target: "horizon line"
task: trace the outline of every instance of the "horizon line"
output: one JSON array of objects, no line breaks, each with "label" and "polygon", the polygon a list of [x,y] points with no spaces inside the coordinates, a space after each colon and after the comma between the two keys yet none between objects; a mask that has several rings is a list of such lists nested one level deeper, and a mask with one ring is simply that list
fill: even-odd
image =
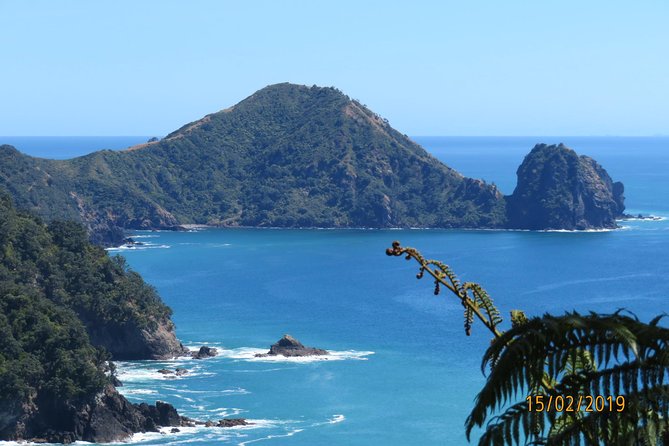
[{"label": "horizon line", "polygon": [[[519,138],[542,137],[550,137],[567,138],[571,137],[588,138],[664,138],[669,137],[669,133],[665,134],[658,134],[630,135],[616,135],[606,134],[602,135],[592,134],[585,135],[573,134],[572,135],[564,134],[560,135],[554,134],[500,135],[456,135],[446,134],[416,135],[406,134],[404,135],[413,138],[443,137],[446,138]],[[156,136],[155,134],[133,135],[107,135],[97,134],[95,135],[87,134],[85,135],[0,135],[0,138],[82,138],[93,137],[98,138],[111,137],[124,138],[122,137],[134,138],[157,137],[162,140],[165,136]]]}]

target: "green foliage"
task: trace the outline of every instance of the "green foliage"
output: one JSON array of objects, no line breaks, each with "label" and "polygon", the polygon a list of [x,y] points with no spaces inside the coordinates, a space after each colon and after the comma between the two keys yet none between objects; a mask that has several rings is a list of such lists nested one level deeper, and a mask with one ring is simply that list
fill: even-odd
[{"label": "green foliage", "polygon": [[[395,241],[386,254],[415,260],[420,264],[419,279],[427,272],[435,279],[437,294],[440,286],[446,286],[465,306],[465,327],[468,334],[475,316],[496,336],[483,357],[482,370],[491,370],[465,425],[468,437],[476,427],[485,429],[477,444],[482,445],[544,444],[549,445],[669,445],[669,329],[659,325],[661,316],[648,323],[641,322],[635,317],[618,312],[610,315],[569,313],[562,316],[545,315],[528,319],[521,310],[511,311],[512,328],[505,332],[497,329],[502,320],[489,297],[476,283],[460,284],[452,270],[441,262],[425,259],[416,249],[403,247]],[[572,401],[571,410],[557,410],[554,405],[546,410],[531,410],[532,399],[538,397],[549,406],[551,401]],[[593,410],[592,401],[597,401]]]},{"label": "green foliage", "polygon": [[400,242],[396,241],[386,251],[387,256],[405,256],[406,260],[416,260],[420,266],[416,279],[422,279],[427,271],[434,279],[434,294],[439,295],[442,285],[452,292],[461,302],[465,310],[465,333],[470,336],[472,322],[476,316],[491,332],[497,336],[501,334],[496,327],[502,322],[501,315],[488,294],[480,285],[469,282],[462,284],[449,266],[440,261],[424,258],[420,252],[414,248],[401,246]]},{"label": "green foliage", "polygon": [[91,229],[105,229],[109,222],[122,228],[166,228],[181,223],[219,224],[233,226],[324,227],[501,227],[505,221],[505,201],[495,188],[480,181],[466,179],[444,165],[368,109],[334,89],[281,84],[267,87],[229,109],[209,115],[141,148],[123,152],[103,151],[67,161],[40,160],[24,156],[7,146],[0,150],[0,184],[10,189],[20,207],[32,210],[48,219],[68,217],[83,219]]},{"label": "green foliage", "polygon": [[[635,318],[618,313],[610,315],[569,313],[563,316],[546,315],[533,318],[505,333],[493,343],[484,356],[483,367],[491,362],[495,363],[484,387],[477,397],[475,406],[467,422],[468,433],[475,426],[483,426],[488,415],[502,409],[503,414],[493,419],[486,427],[486,434],[478,444],[506,444],[519,443],[509,434],[519,427],[525,436],[539,442],[564,445],[579,444],[594,440],[608,444],[657,444],[668,427],[669,397],[666,387],[669,369],[669,329],[658,325],[659,317],[647,324]],[[548,396],[570,396],[578,402],[579,396],[622,396],[625,400],[625,409],[620,411],[615,403],[605,400],[604,410],[587,412],[583,403],[582,410],[573,412],[544,411],[538,414],[512,408],[504,410],[505,403],[519,397],[523,402],[528,394],[536,394],[544,378],[555,384],[552,388],[540,390]]]},{"label": "green foliage", "polygon": [[89,243],[84,229],[76,223],[52,222],[48,227],[37,218],[16,211],[7,195],[0,192],[0,414],[19,410],[23,403],[46,401],[56,409],[94,395],[108,382],[109,354],[92,346],[84,323],[99,326],[110,320],[130,322],[140,327],[149,327],[170,316],[170,310],[160,300],[153,289],[145,284],[139,275],[129,270],[121,258],[109,258],[104,250]]}]

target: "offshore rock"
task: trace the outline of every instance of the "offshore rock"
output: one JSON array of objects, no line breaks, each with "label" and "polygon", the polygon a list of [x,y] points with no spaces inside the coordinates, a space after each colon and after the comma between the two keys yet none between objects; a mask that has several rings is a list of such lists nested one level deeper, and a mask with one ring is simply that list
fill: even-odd
[{"label": "offshore rock", "polygon": [[250,423],[246,420],[241,418],[228,418],[219,420],[217,427],[226,427],[245,426],[254,423]]},{"label": "offshore rock", "polygon": [[518,180],[516,188],[511,196],[507,196],[508,228],[537,230],[546,229],[556,229],[577,230],[617,228],[616,220],[624,215],[624,187],[622,183],[613,181],[604,168],[593,159],[586,156],[579,156],[572,150],[562,144],[556,145],[537,144],[525,158],[517,172]]},{"label": "offshore rock", "polygon": [[215,357],[218,353],[216,348],[212,348],[207,346],[203,346],[196,352],[192,352],[192,357],[195,359],[203,359],[211,357]]},{"label": "offshore rock", "polygon": [[301,343],[290,335],[286,334],[281,339],[271,346],[267,354],[257,354],[254,356],[258,357],[277,356],[279,355],[287,357],[297,357],[308,356],[325,355],[330,354],[326,350],[309,347],[306,347]]}]

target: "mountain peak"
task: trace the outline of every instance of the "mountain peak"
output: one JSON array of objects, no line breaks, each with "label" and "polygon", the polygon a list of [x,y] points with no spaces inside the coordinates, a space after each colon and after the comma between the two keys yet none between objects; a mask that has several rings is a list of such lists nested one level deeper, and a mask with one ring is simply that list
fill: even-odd
[{"label": "mountain peak", "polygon": [[[78,217],[92,232],[116,234],[122,229],[144,229],[173,228],[182,224],[206,224],[224,226],[277,227],[440,227],[496,228],[509,226],[506,200],[494,185],[464,177],[439,161],[371,110],[334,88],[280,83],[265,87],[235,105],[185,125],[162,139],[122,152],[102,151],[75,160],[57,161],[12,156],[9,149],[0,150],[0,183],[8,186],[18,204],[49,218]],[[510,201],[517,212],[512,215],[511,227],[555,228],[612,227],[622,207],[622,186],[615,186],[600,165],[579,156],[563,145],[537,144],[519,170],[519,186]],[[534,209],[549,195],[553,208],[567,204],[564,214],[539,219],[545,209]],[[594,215],[579,213],[582,200],[593,203]],[[577,195],[580,177],[587,179],[583,186],[593,193]]]}]

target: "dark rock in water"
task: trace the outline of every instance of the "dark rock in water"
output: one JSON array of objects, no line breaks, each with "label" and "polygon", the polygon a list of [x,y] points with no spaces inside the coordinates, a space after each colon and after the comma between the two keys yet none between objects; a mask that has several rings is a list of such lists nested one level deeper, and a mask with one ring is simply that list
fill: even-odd
[{"label": "dark rock in water", "polygon": [[175,408],[170,404],[158,401],[156,403],[156,408],[159,415],[158,424],[162,426],[181,426],[181,418]]},{"label": "dark rock in water", "polygon": [[177,368],[174,370],[166,369],[162,369],[158,370],[158,373],[160,373],[164,375],[175,375],[171,377],[178,376],[182,376],[188,373],[188,370],[181,368]]},{"label": "dark rock in water", "polygon": [[226,427],[245,426],[251,424],[253,424],[244,419],[239,418],[237,419],[223,419],[219,420],[218,425],[220,427]]},{"label": "dark rock in water", "polygon": [[257,354],[254,356],[259,357],[274,356],[281,355],[287,357],[316,356],[314,355],[325,355],[329,354],[326,350],[309,347],[306,347],[290,335],[286,334],[276,343],[271,346],[269,352],[265,354]]},{"label": "dark rock in water", "polygon": [[170,433],[177,433],[181,432],[180,429],[176,428],[172,428],[170,431]]},{"label": "dark rock in water", "polygon": [[226,428],[238,426],[244,426],[249,425],[254,423],[249,423],[246,419],[238,418],[225,418],[227,419],[222,419],[217,422],[212,421],[208,420],[204,422],[196,422],[197,425],[201,425],[208,428],[217,427],[222,427]]},{"label": "dark rock in water", "polygon": [[192,353],[192,357],[195,359],[202,359],[216,356],[217,354],[217,349],[206,346],[202,346],[199,350],[200,351]]},{"label": "dark rock in water", "polygon": [[624,215],[624,186],[621,182],[614,183],[604,168],[591,158],[579,155],[562,144],[558,145],[537,144],[525,158],[517,172],[518,182],[513,195],[506,197],[507,205],[508,227],[519,229],[560,229],[575,230],[617,228],[616,219]]},{"label": "dark rock in water", "polygon": [[123,240],[123,244],[127,246],[141,246],[145,244],[142,242],[137,241],[134,239],[130,237],[127,238]]},{"label": "dark rock in water", "polygon": [[661,217],[650,215],[636,214],[638,215],[625,214],[620,217],[620,220],[639,220],[660,221],[664,219]]}]

